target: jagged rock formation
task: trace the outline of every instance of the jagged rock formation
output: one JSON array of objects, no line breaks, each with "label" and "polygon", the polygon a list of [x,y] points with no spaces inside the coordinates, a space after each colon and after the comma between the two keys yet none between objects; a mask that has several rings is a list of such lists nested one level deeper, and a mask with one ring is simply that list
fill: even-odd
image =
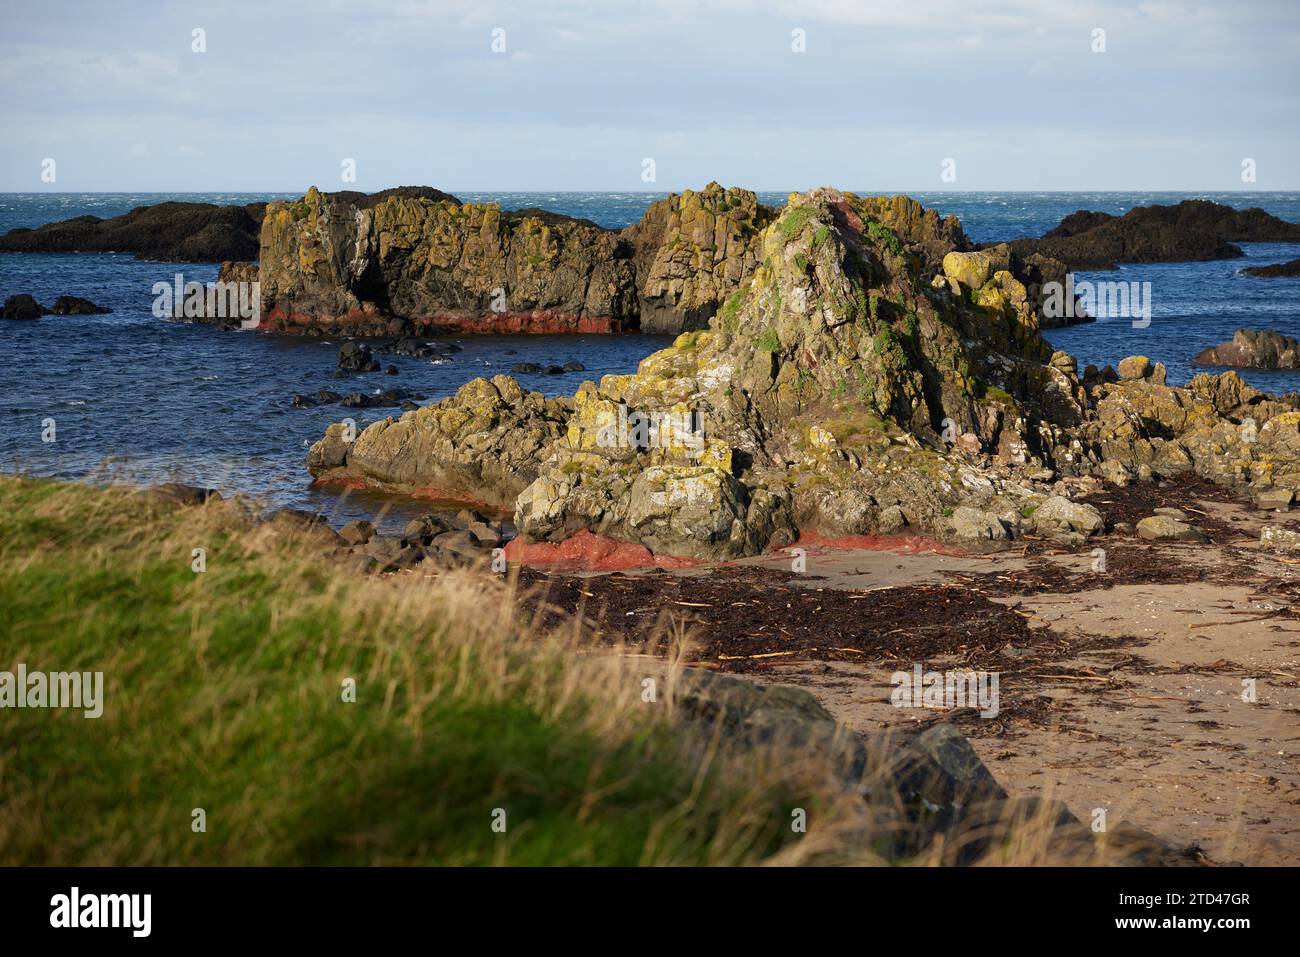
[{"label": "jagged rock formation", "polygon": [[758,203],[755,194],[745,189],[725,189],[712,182],[703,191],[674,194],[649,206],[640,222],[626,229],[623,235],[633,246],[641,332],[673,333],[705,327],[727,296],[747,280],[757,266],[759,237],[776,215],[776,210]]},{"label": "jagged rock formation", "polygon": [[1244,253],[1233,242],[1300,242],[1300,224],[1286,222],[1258,208],[1241,210],[1204,200],[1188,200],[1172,206],[1138,207],[1119,218],[1106,213],[1079,210],[1063,219],[1062,223],[1039,239],[1015,240],[1010,246],[1024,257],[1037,252],[1065,263],[1072,270],[1110,270],[1119,262],[1199,261],[1242,257]]},{"label": "jagged rock formation", "polygon": [[35,229],[16,228],[0,237],[0,252],[75,252],[90,253],[107,252],[134,253],[137,259],[192,262],[255,259],[265,203],[254,203],[243,206],[223,206],[201,203],[165,202],[135,209],[121,216],[105,219],[93,216],[84,216],[41,226]]},{"label": "jagged rock formation", "polygon": [[1194,357],[1193,362],[1198,365],[1266,369],[1300,369],[1300,343],[1295,339],[1270,330],[1258,331],[1237,329],[1231,341],[1205,349]]},{"label": "jagged rock formation", "polygon": [[[730,295],[747,285],[759,265],[762,232],[777,218],[777,211],[758,203],[753,192],[710,183],[705,189],[674,194],[649,206],[641,221],[618,233],[585,221],[536,210],[501,211],[496,204],[459,204],[454,198],[407,195],[356,199],[354,194],[328,196],[311,189],[302,201],[270,204],[263,231],[259,271],[265,328],[295,332],[395,335],[441,332],[614,332],[639,328],[642,332],[673,333],[705,328]],[[972,249],[956,218],[943,219],[902,196],[863,200],[873,221],[906,237],[907,251],[928,280],[938,273],[945,253]],[[1066,272],[1063,265],[1041,256],[1020,257],[1004,246],[990,252],[999,268],[1030,280],[1030,298],[1037,302],[1037,285]]]},{"label": "jagged rock formation", "polygon": [[1092,387],[1093,412],[1079,433],[1080,439],[1097,450],[1102,465],[1133,471],[1168,475],[1190,470],[1223,485],[1248,488],[1253,492],[1273,488],[1300,489],[1300,399],[1293,395],[1274,398],[1247,385],[1236,373],[1197,375],[1185,388],[1166,385],[1164,366],[1136,356],[1124,378],[1116,382],[1101,381]]},{"label": "jagged rock formation", "polygon": [[399,420],[387,419],[372,425],[351,439],[346,424],[330,425],[325,438],[311,447],[307,464],[314,473],[334,478],[355,479],[408,491],[440,492],[509,510],[520,492],[535,478],[545,451],[562,434],[574,405],[570,399],[546,399],[538,392],[525,393],[513,378],[498,376],[492,380],[476,379],[463,386],[455,395],[402,416]]},{"label": "jagged rock formation", "polygon": [[1163,367],[1139,356],[1123,362],[1119,374],[1088,369],[1081,380],[1074,360],[1045,344],[1025,285],[989,250],[956,250],[961,235],[906,198],[872,199],[823,188],[797,196],[762,233],[754,275],[728,297],[706,330],[683,333],[671,347],[647,357],[633,375],[608,375],[561,401],[524,394],[512,379],[476,380],[442,403],[371,426],[350,444],[336,425],[311,451],[308,465],[320,480],[369,483],[404,490],[429,484],[514,509],[515,523],[527,539],[561,541],[582,528],[644,545],[653,552],[700,558],[741,556],[788,544],[802,531],[848,534],[909,527],[978,547],[996,547],[1029,530],[1075,544],[1102,530],[1097,514],[1052,502],[1062,476],[1167,474],[1190,469],[1221,482],[1300,488],[1300,414],[1297,401],[1269,399],[1231,374],[1198,377],[1186,389],[1166,386]]},{"label": "jagged rock formation", "polygon": [[270,204],[264,224],[259,265],[264,328],[321,333],[396,334],[478,329],[487,315],[494,331],[600,332],[622,330],[636,313],[631,248],[614,233],[587,222],[538,211],[502,212],[496,204],[462,204],[450,197],[394,195],[358,202],[349,197],[324,195],[312,188],[301,201]]},{"label": "jagged rock formation", "polygon": [[729,294],[746,281],[755,267],[758,236],[776,214],[747,190],[724,189],[714,182],[700,192],[676,193],[650,206],[641,222],[621,232],[541,210],[502,211],[496,204],[461,204],[452,197],[409,196],[369,197],[362,203],[350,195],[327,196],[311,189],[301,202],[272,204],[263,230],[260,275],[266,328],[305,332],[346,331],[362,335],[446,332],[615,332],[636,329],[660,333],[704,326]]},{"label": "jagged rock formation", "polygon": [[1287,262],[1257,267],[1252,267],[1241,270],[1244,274],[1259,278],[1271,278],[1294,277],[1300,276],[1300,258]]},{"label": "jagged rock formation", "polygon": [[[0,237],[0,252],[128,252],[143,260],[198,262],[249,261],[257,258],[266,202],[229,206],[201,203],[166,202],[137,208],[121,216],[104,219],[93,216],[78,217],[33,228],[17,228]],[[370,194],[353,191],[341,191],[325,195],[360,208],[368,208],[392,196],[456,201],[454,197],[430,187],[398,187]]]}]

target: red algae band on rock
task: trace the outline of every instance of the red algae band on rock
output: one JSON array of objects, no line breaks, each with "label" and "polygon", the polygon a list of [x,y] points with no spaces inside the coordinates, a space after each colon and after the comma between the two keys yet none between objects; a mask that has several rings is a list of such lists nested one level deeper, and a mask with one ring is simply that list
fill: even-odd
[{"label": "red algae band on rock", "polygon": [[904,554],[932,553],[953,557],[964,557],[970,554],[968,550],[941,542],[931,537],[902,534],[874,534],[825,537],[812,533],[802,533],[794,546],[815,551],[846,550],[889,551]]},{"label": "red algae band on rock", "polygon": [[544,542],[527,543],[517,538],[511,541],[504,550],[508,562],[557,570],[605,572],[649,568],[673,569],[690,567],[699,563],[693,560],[653,554],[644,546],[629,542],[617,540],[582,529],[560,543]]}]

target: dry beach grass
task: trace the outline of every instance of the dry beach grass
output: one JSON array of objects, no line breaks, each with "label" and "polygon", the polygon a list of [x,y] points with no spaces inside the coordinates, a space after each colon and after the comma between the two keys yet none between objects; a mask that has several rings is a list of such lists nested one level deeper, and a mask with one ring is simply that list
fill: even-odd
[{"label": "dry beach grass", "polygon": [[[659,635],[654,649],[590,643],[578,618],[545,624],[518,601],[518,583],[470,571],[364,577],[322,556],[323,531],[252,522],[241,504],[216,501],[190,508],[137,492],[7,477],[0,481],[0,668],[103,671],[105,706],[97,720],[64,708],[0,711],[0,861],[7,864],[545,864],[704,865],[881,863],[881,844],[897,836],[898,816],[870,808],[856,796],[881,771],[869,760],[865,778],[846,789],[832,749],[796,748],[779,736],[740,748],[724,746],[719,728],[692,721],[681,705],[681,636]],[[921,864],[954,863],[1105,862],[1105,846],[1061,846],[1052,807],[1014,807],[1018,820],[991,844],[958,831],[893,861]],[[807,811],[807,833],[791,829],[792,811]],[[206,549],[206,571],[192,571],[193,549]],[[507,814],[504,834],[491,827],[498,808]],[[345,702],[342,688],[355,678],[356,702]],[[656,702],[645,701],[646,679],[656,681]],[[202,808],[207,829],[194,830],[194,810]]]}]

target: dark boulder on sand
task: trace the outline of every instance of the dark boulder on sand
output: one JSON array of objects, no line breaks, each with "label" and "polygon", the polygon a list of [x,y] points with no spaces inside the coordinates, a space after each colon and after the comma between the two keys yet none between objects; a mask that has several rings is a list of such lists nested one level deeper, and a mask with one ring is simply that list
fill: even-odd
[{"label": "dark boulder on sand", "polygon": [[1238,329],[1231,341],[1204,350],[1195,357],[1193,361],[1196,365],[1267,369],[1300,369],[1300,341],[1270,330],[1258,331]]},{"label": "dark boulder on sand", "polygon": [[1059,225],[1039,239],[1021,239],[1010,243],[1017,253],[1027,256],[1034,251],[1064,262],[1071,270],[1110,269],[1120,262],[1176,262],[1238,258],[1245,254],[1234,242],[1300,242],[1300,224],[1286,222],[1258,208],[1243,210],[1204,200],[1188,200],[1172,206],[1138,207],[1119,217],[1107,213],[1081,210],[1066,216]]}]

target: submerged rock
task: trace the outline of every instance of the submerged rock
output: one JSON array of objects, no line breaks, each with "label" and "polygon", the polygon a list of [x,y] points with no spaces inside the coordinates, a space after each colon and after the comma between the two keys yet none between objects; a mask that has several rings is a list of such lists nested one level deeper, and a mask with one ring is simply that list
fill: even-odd
[{"label": "submerged rock", "polygon": [[222,495],[215,489],[172,482],[168,482],[151,487],[145,491],[153,497],[180,505],[191,506],[203,505],[209,501],[222,501]]},{"label": "submerged rock", "polygon": [[86,315],[111,313],[112,309],[100,306],[87,299],[75,296],[65,295],[57,298],[50,312],[55,315]]},{"label": "submerged rock", "polygon": [[1256,267],[1252,267],[1241,270],[1244,274],[1259,278],[1300,277],[1300,257],[1287,262]]}]

